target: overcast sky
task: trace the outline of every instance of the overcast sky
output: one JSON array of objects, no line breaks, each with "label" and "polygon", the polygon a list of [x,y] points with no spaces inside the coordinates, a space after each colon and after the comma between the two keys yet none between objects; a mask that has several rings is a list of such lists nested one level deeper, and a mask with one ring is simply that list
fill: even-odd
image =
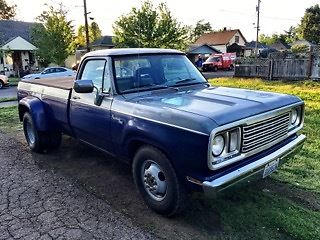
[{"label": "overcast sky", "polygon": [[[256,10],[257,0],[219,0],[200,0],[196,1],[176,0],[169,0],[165,1],[159,0],[151,0],[155,4],[162,2],[166,2],[174,16],[181,22],[187,25],[194,25],[198,20],[203,19],[210,22],[214,29],[220,29],[224,27],[235,29],[239,28],[242,32],[248,41],[255,39],[255,29],[253,23],[256,23]],[[319,3],[319,0],[302,0],[298,1],[288,0],[262,0],[261,5],[261,33],[269,34],[282,32],[290,27],[298,24],[306,8]],[[141,5],[142,0],[87,0],[88,11],[93,12],[89,15],[94,18],[99,25],[104,35],[108,35],[112,34],[112,24],[118,17],[129,12],[133,5],[137,7]],[[18,7],[18,13],[16,19],[24,21],[34,21],[36,17],[45,9],[44,3],[55,4],[61,1],[69,10],[68,19],[73,20],[75,27],[83,23],[83,0],[7,0],[7,2],[14,2]]]}]

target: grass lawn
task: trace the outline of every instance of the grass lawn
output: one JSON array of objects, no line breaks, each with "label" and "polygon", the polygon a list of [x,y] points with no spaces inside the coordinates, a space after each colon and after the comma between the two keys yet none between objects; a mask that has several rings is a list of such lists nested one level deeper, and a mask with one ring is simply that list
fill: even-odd
[{"label": "grass lawn", "polygon": [[[266,181],[252,185],[246,188],[228,193],[216,199],[210,199],[200,194],[194,194],[189,209],[177,220],[186,228],[192,228],[195,234],[190,239],[285,239],[320,240],[320,84],[313,82],[288,83],[284,82],[268,82],[255,79],[214,79],[209,82],[217,86],[239,87],[293,94],[302,98],[306,104],[305,126],[302,132],[308,136],[303,150],[294,159],[283,166],[279,171]],[[21,130],[17,115],[17,107],[0,108],[0,130],[10,131]],[[161,232],[163,225],[151,226]],[[174,224],[171,219],[165,220],[165,224]],[[163,233],[162,238],[168,235]]]},{"label": "grass lawn", "polygon": [[17,86],[20,80],[20,78],[14,78],[10,77],[9,80],[10,86]]},{"label": "grass lawn", "polygon": [[0,103],[4,102],[17,101],[17,97],[8,97],[4,98],[0,98]]},{"label": "grass lawn", "polygon": [[21,130],[21,125],[19,121],[18,113],[18,109],[17,106],[14,106],[10,107],[0,108],[0,130],[4,130],[6,132],[10,132],[14,131]]}]

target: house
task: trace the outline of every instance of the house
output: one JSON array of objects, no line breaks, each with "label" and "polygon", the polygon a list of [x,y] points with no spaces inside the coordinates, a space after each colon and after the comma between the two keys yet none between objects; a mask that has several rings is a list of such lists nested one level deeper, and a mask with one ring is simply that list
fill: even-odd
[{"label": "house", "polygon": [[38,48],[31,43],[31,30],[35,23],[9,20],[0,20],[0,73],[7,75],[14,75],[20,77],[29,72],[29,69],[38,67],[38,63],[34,53]]},{"label": "house", "polygon": [[193,44],[194,45],[190,45],[189,48],[186,53],[188,58],[194,63],[195,63],[199,55],[200,55],[205,59],[209,57],[210,55],[218,53],[222,53],[219,50],[206,44],[199,45]]},{"label": "house", "polygon": [[283,52],[288,50],[292,47],[290,45],[286,43],[279,40],[279,41],[276,42],[268,46],[271,48],[275,49],[280,52]]},{"label": "house", "polygon": [[[278,51],[277,50],[272,48],[271,47],[266,45],[259,42],[258,43],[257,47],[258,51],[258,55],[262,57],[267,57],[269,53],[274,52]],[[246,42],[245,48],[245,52],[244,56],[246,57],[255,56],[256,42],[257,41],[252,41],[247,43]]]},{"label": "house", "polygon": [[[232,52],[231,50],[238,49],[237,50],[237,55],[243,55],[245,50],[245,45],[247,41],[239,29],[231,30],[226,30],[226,28],[222,31],[212,32],[203,34],[200,38],[196,40],[195,44],[202,45],[202,44],[206,44],[224,53],[228,52]],[[232,48],[230,49],[229,48],[232,46]]]},{"label": "house", "polygon": [[[90,44],[89,46],[91,51],[105,49],[110,49],[115,47],[115,45],[113,43],[112,36],[105,35],[91,43]],[[79,61],[80,59],[87,51],[85,46],[80,46],[82,47],[77,48],[76,53],[76,60]]]}]

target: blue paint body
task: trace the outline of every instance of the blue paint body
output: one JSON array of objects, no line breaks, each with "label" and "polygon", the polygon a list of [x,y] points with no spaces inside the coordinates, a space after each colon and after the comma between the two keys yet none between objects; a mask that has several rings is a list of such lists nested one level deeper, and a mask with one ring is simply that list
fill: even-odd
[{"label": "blue paint body", "polygon": [[[210,87],[204,84],[180,87],[178,90],[168,89],[149,91],[119,95],[111,95],[104,100],[104,107],[100,108],[91,104],[81,104],[71,98],[73,89],[65,89],[69,98],[61,99],[48,95],[37,96],[30,91],[18,90],[19,105],[22,112],[24,106],[32,115],[38,130],[42,131],[57,129],[65,133],[128,162],[130,162],[134,153],[130,150],[137,144],[149,144],[155,146],[165,153],[172,163],[180,178],[185,181],[187,176],[203,181],[214,179],[269,154],[297,136],[295,135],[271,148],[256,155],[215,171],[209,170],[207,163],[208,142],[211,131],[217,127],[242,119],[296,103],[302,102],[299,98],[289,95],[220,87]],[[188,182],[193,190],[198,187]]]}]

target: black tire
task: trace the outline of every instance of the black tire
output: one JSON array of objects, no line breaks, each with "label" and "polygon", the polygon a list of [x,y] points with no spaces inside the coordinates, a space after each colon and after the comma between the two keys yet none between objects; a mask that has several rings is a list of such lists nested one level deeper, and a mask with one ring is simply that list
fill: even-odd
[{"label": "black tire", "polygon": [[36,130],[33,119],[29,112],[26,112],[23,117],[23,128],[25,137],[28,144],[28,145],[33,152],[42,153],[45,151],[48,151],[53,150],[59,147],[61,143],[61,133],[56,131],[50,132],[43,132]]},{"label": "black tire", "polygon": [[229,70],[232,71],[234,70],[234,66],[232,65],[230,65]]},{"label": "black tire", "polygon": [[4,86],[4,84],[2,80],[0,80],[0,88],[1,90]]},{"label": "black tire", "polygon": [[[149,208],[160,214],[168,217],[177,214],[182,211],[185,207],[188,194],[184,185],[178,178],[173,167],[170,162],[164,154],[159,150],[151,146],[144,146],[139,149],[135,155],[133,162],[133,175],[135,183],[144,200]],[[165,182],[166,186],[165,194],[159,199],[155,199],[156,197],[147,189],[145,181],[148,181],[146,177],[146,171],[150,169],[152,165],[157,165],[161,170],[158,174],[158,178]],[[148,166],[148,169],[145,167]],[[146,164],[150,164],[149,166]]]},{"label": "black tire", "polygon": [[213,70],[215,72],[219,71],[218,70],[218,67],[216,65]]}]

